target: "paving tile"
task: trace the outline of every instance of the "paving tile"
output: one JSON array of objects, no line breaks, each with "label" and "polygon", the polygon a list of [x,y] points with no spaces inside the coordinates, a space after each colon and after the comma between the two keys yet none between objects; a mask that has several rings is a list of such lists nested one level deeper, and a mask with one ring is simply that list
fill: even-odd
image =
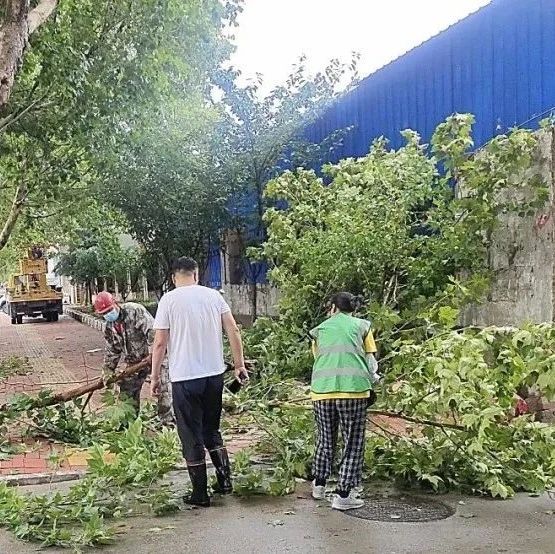
[{"label": "paving tile", "polygon": [[41,458],[41,454],[40,451],[27,451],[25,454],[25,458],[28,459],[39,459]]},{"label": "paving tile", "polygon": [[[16,376],[4,382],[0,382],[0,403],[15,393],[34,394],[43,388],[62,389],[72,385],[59,385],[55,383],[64,383],[98,377],[98,372],[84,367],[83,361],[86,357],[88,366],[100,367],[102,360],[102,351],[103,339],[101,333],[82,324],[63,317],[58,324],[25,323],[21,326],[11,326],[9,319],[0,314],[0,352],[8,355],[27,356],[32,370],[28,375]],[[89,457],[86,450],[75,448],[67,448],[44,441],[22,439],[20,429],[13,428],[8,437],[13,443],[21,443],[26,449],[25,454],[17,454],[8,460],[0,462],[0,475],[47,472],[53,474],[60,469],[86,469]],[[250,445],[257,440],[256,435],[226,434],[226,442],[232,454]],[[99,351],[97,358],[85,353],[92,348]],[[59,455],[58,463],[49,463],[49,457],[53,455]],[[114,455],[107,454],[105,459],[108,463],[114,459]],[[148,387],[143,388],[143,397],[148,398]],[[56,337],[64,336],[64,340],[56,341]]]},{"label": "paving tile", "polygon": [[38,459],[40,460],[25,460],[22,467],[26,468],[41,469],[45,469],[48,467],[46,461],[47,460],[42,460]]}]

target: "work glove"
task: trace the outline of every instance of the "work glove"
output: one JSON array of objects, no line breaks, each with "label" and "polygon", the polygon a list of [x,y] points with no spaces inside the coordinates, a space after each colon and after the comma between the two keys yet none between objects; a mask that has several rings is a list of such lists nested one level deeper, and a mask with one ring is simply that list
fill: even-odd
[{"label": "work glove", "polygon": [[370,378],[373,384],[377,384],[381,379],[381,377],[378,372],[378,362],[373,354],[368,354],[367,357],[369,373],[370,373]]},{"label": "work glove", "polygon": [[114,377],[115,372],[106,368],[102,368],[102,381],[105,387],[109,386],[109,380]]},{"label": "work glove", "polygon": [[[378,385],[381,379],[381,377],[378,372],[378,362],[373,354],[368,354],[367,357],[369,373],[370,373],[370,380],[373,386]],[[368,397],[367,407],[371,406],[375,403],[377,399],[377,395],[375,390],[370,390],[369,399]]]}]

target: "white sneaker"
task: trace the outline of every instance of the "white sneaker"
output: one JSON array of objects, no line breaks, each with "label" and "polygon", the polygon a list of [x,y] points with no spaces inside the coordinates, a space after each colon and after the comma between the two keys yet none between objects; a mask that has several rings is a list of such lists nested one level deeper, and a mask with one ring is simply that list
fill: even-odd
[{"label": "white sneaker", "polygon": [[363,495],[364,491],[364,487],[360,486],[359,487],[355,487],[351,490],[350,495],[356,498],[360,498]]},{"label": "white sneaker", "polygon": [[364,501],[358,498],[356,498],[351,493],[348,497],[344,498],[336,494],[332,503],[332,509],[343,511],[360,508],[364,505]]},{"label": "white sneaker", "polygon": [[312,487],[312,497],[317,500],[321,500],[325,499],[325,486],[317,486],[313,480]]}]

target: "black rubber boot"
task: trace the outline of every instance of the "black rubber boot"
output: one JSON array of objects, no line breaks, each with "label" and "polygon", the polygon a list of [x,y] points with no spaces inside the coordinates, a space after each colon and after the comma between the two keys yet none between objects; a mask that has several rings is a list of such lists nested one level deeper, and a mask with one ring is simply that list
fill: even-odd
[{"label": "black rubber boot", "polygon": [[233,491],[231,476],[231,468],[227,450],[225,447],[210,451],[209,452],[211,459],[215,468],[218,487],[214,488],[214,492],[221,494],[231,494]]},{"label": "black rubber boot", "polygon": [[207,471],[205,463],[198,465],[187,466],[192,485],[192,494],[184,497],[184,502],[189,505],[203,507],[210,507],[210,499],[207,493]]}]

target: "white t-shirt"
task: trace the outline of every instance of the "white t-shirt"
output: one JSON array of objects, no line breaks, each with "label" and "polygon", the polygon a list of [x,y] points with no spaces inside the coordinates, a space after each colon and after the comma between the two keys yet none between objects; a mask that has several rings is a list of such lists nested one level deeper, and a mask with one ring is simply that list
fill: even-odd
[{"label": "white t-shirt", "polygon": [[218,291],[197,285],[192,285],[177,288],[165,294],[159,302],[153,329],[169,329],[168,355],[170,381],[175,382],[212,376],[221,374],[225,369],[223,349],[222,314],[230,312],[230,308]]}]

